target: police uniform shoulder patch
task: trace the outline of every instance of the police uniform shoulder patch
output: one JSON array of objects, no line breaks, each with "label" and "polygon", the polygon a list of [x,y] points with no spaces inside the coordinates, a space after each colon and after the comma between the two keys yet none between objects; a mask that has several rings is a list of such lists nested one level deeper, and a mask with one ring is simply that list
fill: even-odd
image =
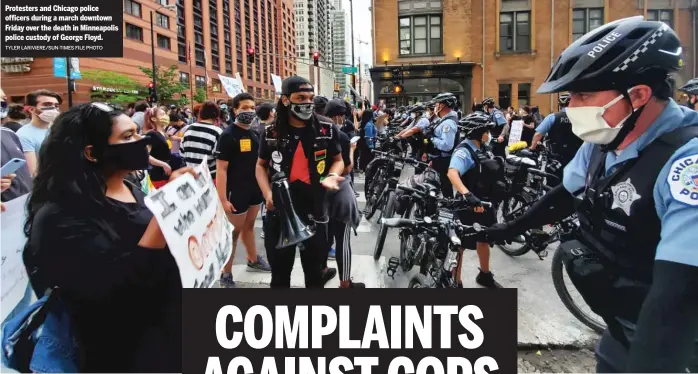
[{"label": "police uniform shoulder patch", "polygon": [[698,155],[694,155],[675,160],[670,168],[667,180],[672,197],[676,200],[683,203],[694,206],[698,206]]},{"label": "police uniform shoulder patch", "polygon": [[454,157],[461,158],[459,159],[465,160],[467,157],[468,153],[466,150],[462,149],[459,149],[454,152]]}]

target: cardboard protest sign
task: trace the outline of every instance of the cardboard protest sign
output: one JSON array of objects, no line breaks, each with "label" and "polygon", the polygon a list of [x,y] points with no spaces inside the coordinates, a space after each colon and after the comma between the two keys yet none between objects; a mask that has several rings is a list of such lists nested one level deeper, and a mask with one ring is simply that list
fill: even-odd
[{"label": "cardboard protest sign", "polygon": [[509,146],[520,141],[522,135],[524,122],[521,120],[515,120],[511,122],[509,134],[508,145]]},{"label": "cardboard protest sign", "polygon": [[219,276],[221,269],[231,256],[233,227],[228,221],[217,193],[207,166],[207,160],[205,159],[197,169],[198,179],[189,174],[184,174],[157,190],[151,192],[145,199],[146,206],[153,212],[168,244],[170,250],[179,268],[183,288],[210,288]]},{"label": "cardboard protest sign", "polygon": [[1,272],[0,270],[1,282],[1,292],[0,303],[2,307],[1,312],[0,321],[4,321],[10,312],[15,309],[25,296],[29,283],[29,279],[23,262],[22,255],[26,239],[23,229],[24,224],[26,220],[26,211],[25,207],[29,194],[28,194],[5,203],[6,209],[0,216],[0,221],[2,228],[1,232],[0,245],[2,255]]}]

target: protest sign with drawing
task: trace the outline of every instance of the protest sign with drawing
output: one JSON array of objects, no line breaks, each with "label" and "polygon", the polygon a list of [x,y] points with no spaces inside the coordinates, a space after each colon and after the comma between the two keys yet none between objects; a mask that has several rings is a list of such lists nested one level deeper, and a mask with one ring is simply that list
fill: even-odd
[{"label": "protest sign with drawing", "polygon": [[146,206],[152,211],[157,220],[179,269],[183,288],[210,288],[219,276],[221,269],[231,256],[233,227],[228,220],[218,196],[205,160],[201,164],[195,170],[198,175],[196,179],[190,174],[185,174],[168,183],[159,189],[151,192],[145,199]]},{"label": "protest sign with drawing", "polygon": [[508,145],[509,146],[520,141],[522,136],[524,121],[522,120],[513,120],[511,123],[509,134]]}]

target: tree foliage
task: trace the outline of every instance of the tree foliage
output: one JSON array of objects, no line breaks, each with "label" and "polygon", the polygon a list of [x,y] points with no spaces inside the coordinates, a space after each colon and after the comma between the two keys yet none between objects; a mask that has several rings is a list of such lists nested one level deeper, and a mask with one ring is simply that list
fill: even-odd
[{"label": "tree foliage", "polygon": [[194,101],[200,103],[204,103],[206,100],[206,91],[202,88],[197,88],[195,92],[194,99]]},{"label": "tree foliage", "polygon": [[[147,92],[140,86],[138,82],[126,75],[110,71],[98,69],[82,70],[81,75],[84,80],[95,82],[102,86],[122,91],[115,95],[100,91],[93,91],[90,98],[94,101],[102,101],[124,105],[128,103],[143,99],[147,96]],[[137,90],[138,93],[132,92]]]},{"label": "tree foliage", "polygon": [[[179,103],[188,90],[188,86],[180,82],[180,74],[177,65],[172,65],[166,69],[156,66],[156,87],[158,99],[159,102],[164,102]],[[153,69],[139,66],[139,69],[152,80],[153,74],[152,70]],[[178,96],[177,100],[174,96]]]}]

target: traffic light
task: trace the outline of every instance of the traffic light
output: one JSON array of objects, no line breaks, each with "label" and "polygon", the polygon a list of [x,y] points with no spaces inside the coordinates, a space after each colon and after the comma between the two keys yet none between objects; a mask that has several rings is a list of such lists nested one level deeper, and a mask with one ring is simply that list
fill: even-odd
[{"label": "traffic light", "polygon": [[313,58],[314,66],[319,66],[319,59],[320,55],[319,52],[313,52]]},{"label": "traffic light", "polygon": [[395,85],[394,83],[393,92],[396,94],[401,94],[403,92],[403,88],[401,84],[397,83]]},{"label": "traffic light", "polygon": [[147,85],[148,91],[148,101],[151,102],[155,102],[157,101],[155,93],[155,88],[153,82],[149,82]]},{"label": "traffic light", "polygon": [[248,63],[254,64],[255,62],[255,50],[252,48],[248,48],[247,51]]}]

